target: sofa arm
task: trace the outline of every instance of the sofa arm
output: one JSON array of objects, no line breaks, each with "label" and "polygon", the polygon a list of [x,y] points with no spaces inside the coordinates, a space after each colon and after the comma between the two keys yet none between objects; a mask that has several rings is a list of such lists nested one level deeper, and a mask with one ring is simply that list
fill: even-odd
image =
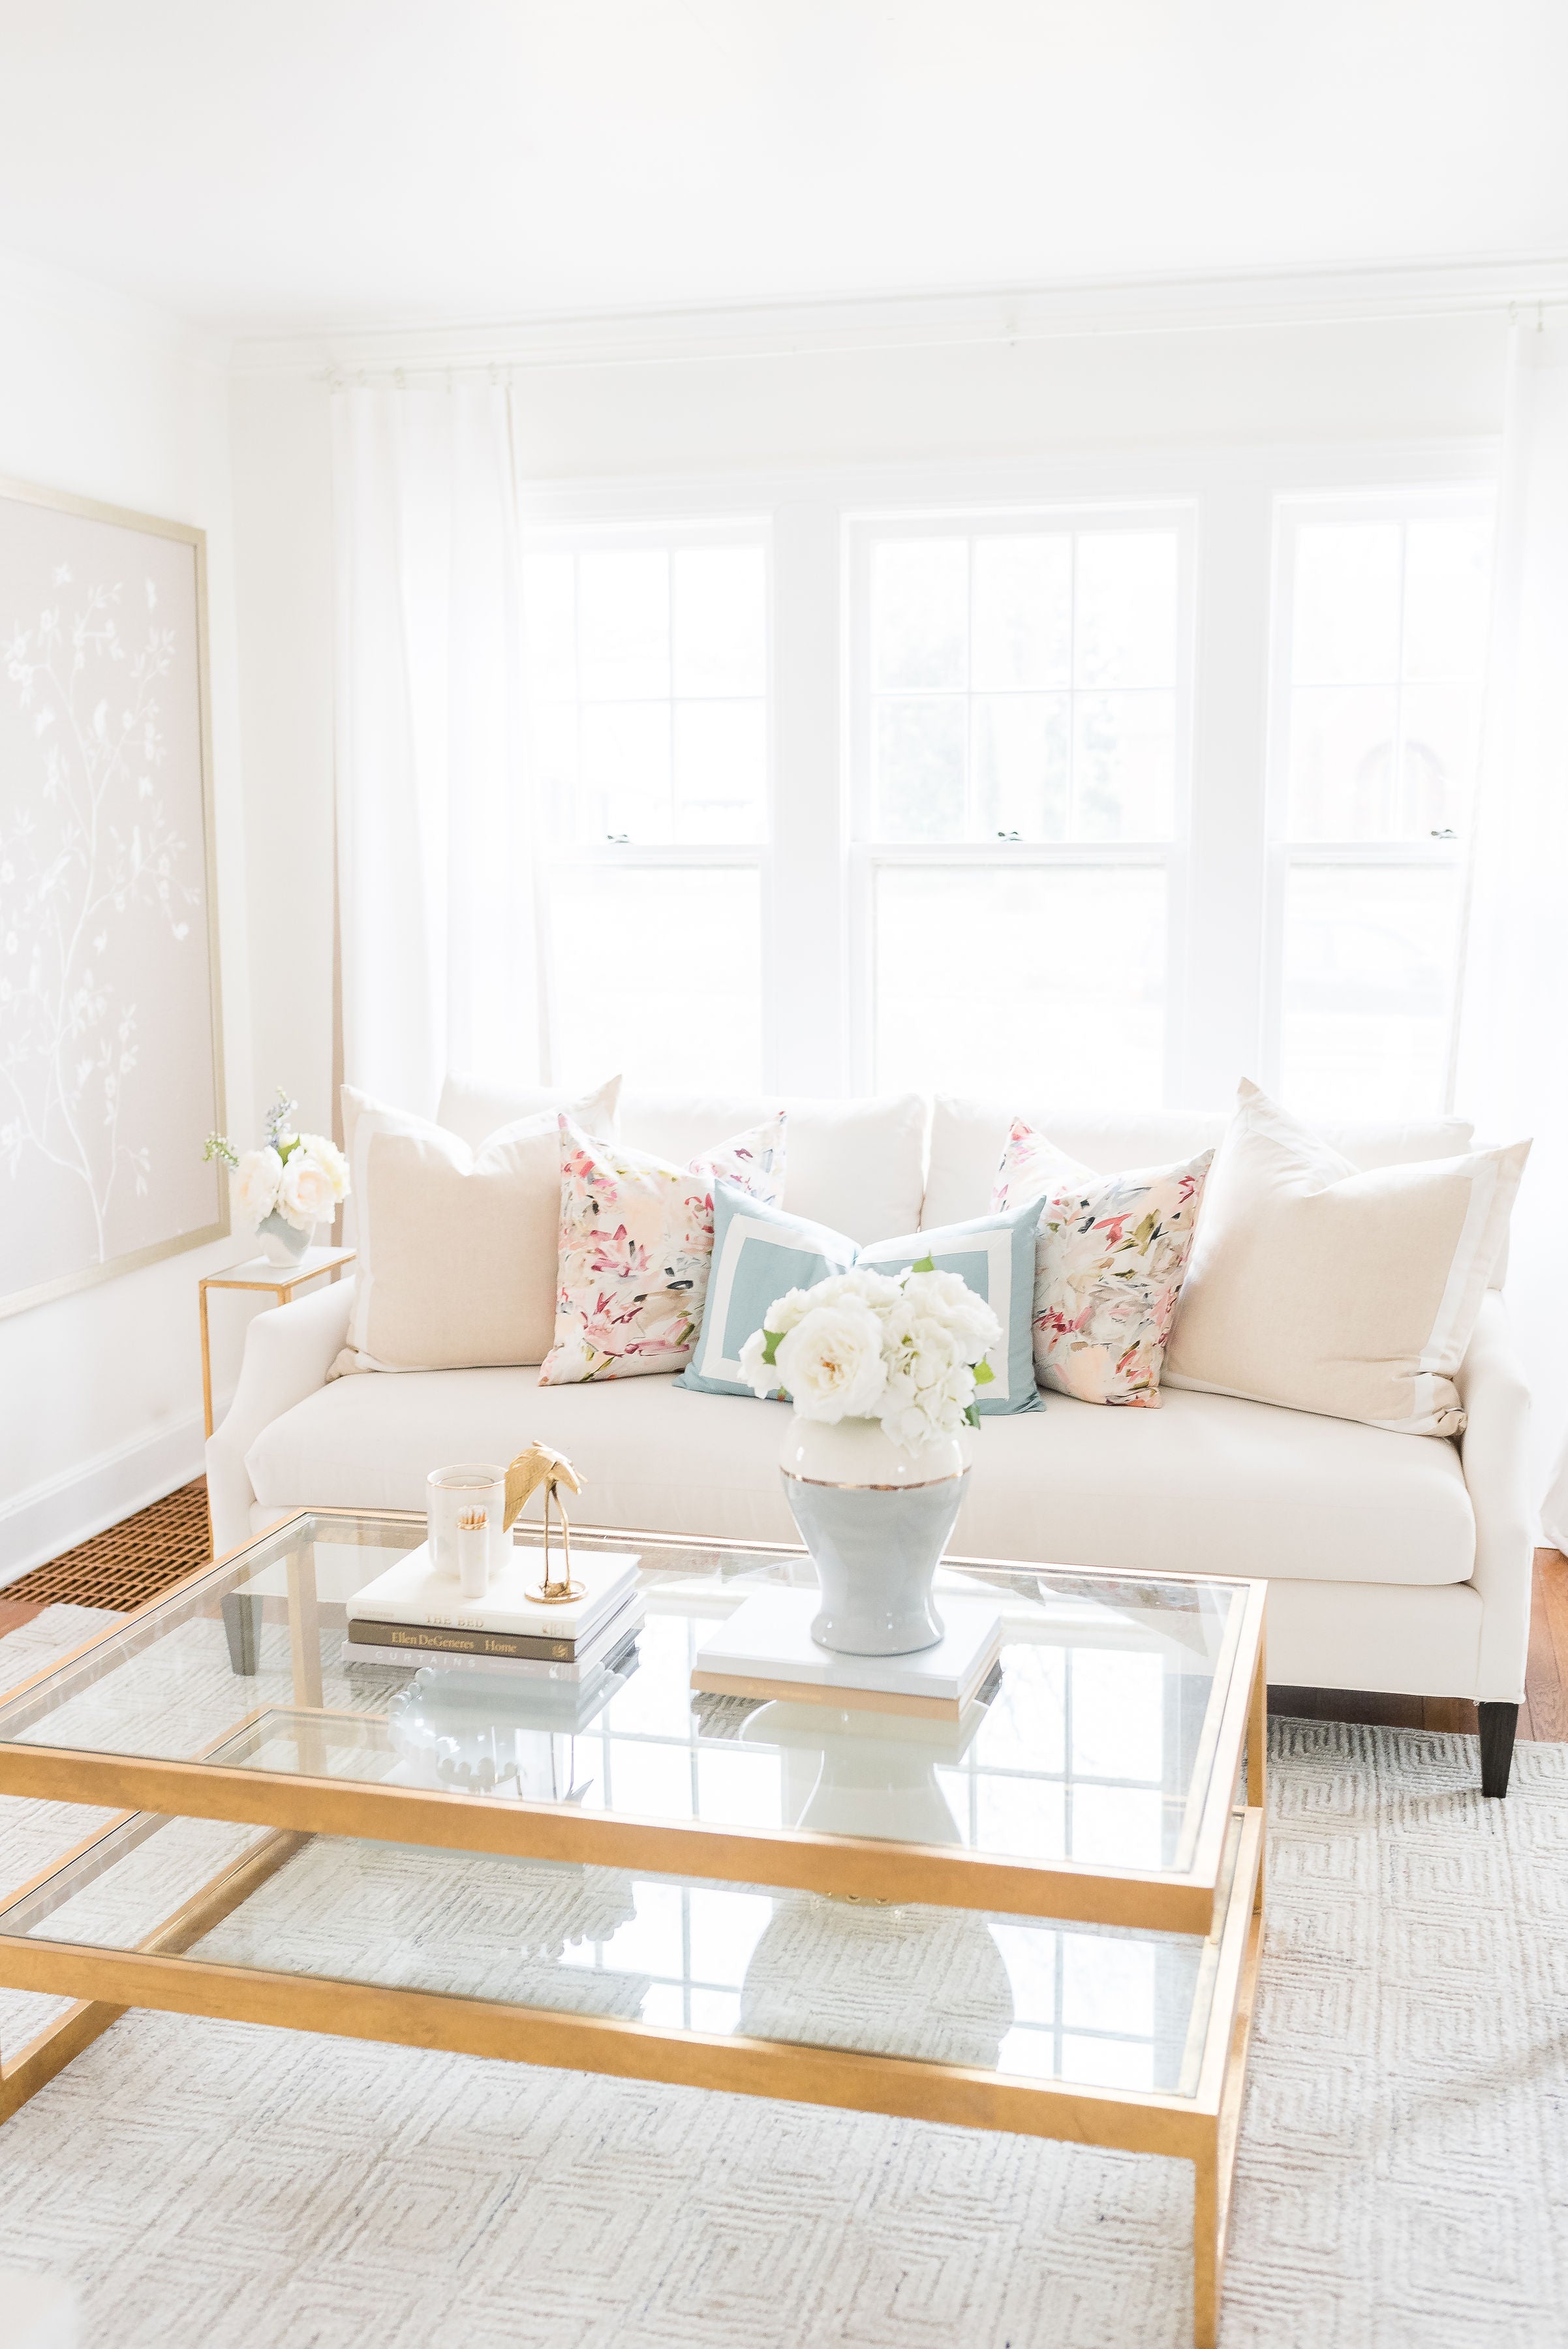
[{"label": "sofa arm", "polygon": [[254,1495],[245,1462],[249,1449],[265,1428],[326,1383],[330,1366],[346,1343],[355,1284],[352,1277],[256,1316],[247,1329],[239,1380],[230,1410],[206,1444],[208,1494],[215,1555],[222,1555],[250,1537]]},{"label": "sofa arm", "polygon": [[1460,1444],[1462,1467],[1476,1521],[1476,1558],[1472,1582],[1484,1605],[1476,1695],[1478,1701],[1517,1702],[1523,1696],[1532,1596],[1534,1535],[1528,1450],[1531,1392],[1514,1349],[1501,1295],[1489,1291],[1456,1382],[1469,1419]]}]

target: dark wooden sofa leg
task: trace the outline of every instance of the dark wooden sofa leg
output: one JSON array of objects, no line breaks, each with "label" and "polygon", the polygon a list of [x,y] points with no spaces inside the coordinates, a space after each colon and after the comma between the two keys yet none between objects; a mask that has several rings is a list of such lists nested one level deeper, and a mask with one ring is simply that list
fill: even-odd
[{"label": "dark wooden sofa leg", "polygon": [[1479,1702],[1481,1773],[1481,1789],[1484,1796],[1503,1798],[1508,1793],[1519,1710],[1517,1703],[1491,1702]]}]

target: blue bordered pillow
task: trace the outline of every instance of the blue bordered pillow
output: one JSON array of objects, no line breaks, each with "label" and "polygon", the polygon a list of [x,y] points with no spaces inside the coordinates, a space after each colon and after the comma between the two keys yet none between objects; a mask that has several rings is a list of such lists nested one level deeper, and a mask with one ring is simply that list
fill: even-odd
[{"label": "blue bordered pillow", "polygon": [[1039,1200],[969,1221],[858,1247],[848,1237],[753,1197],[722,1180],[714,1185],[714,1246],[703,1319],[691,1361],[675,1382],[694,1392],[753,1396],[740,1367],[740,1350],[777,1298],[857,1265],[893,1274],[929,1257],[937,1270],[954,1272],[991,1305],[1002,1327],[1002,1341],[990,1358],[994,1378],[975,1399],[982,1415],[1041,1408],[1033,1369],[1032,1320]]}]

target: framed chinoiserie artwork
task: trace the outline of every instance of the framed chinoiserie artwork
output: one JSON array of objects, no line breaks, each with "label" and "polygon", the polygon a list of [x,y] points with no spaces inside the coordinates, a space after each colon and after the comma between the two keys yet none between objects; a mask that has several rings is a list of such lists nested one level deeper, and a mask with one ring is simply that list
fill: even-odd
[{"label": "framed chinoiserie artwork", "polygon": [[222,1170],[202,1163],[203,1137],[224,1123],[211,783],[203,532],[18,483],[0,482],[0,1314],[10,1313],[223,1236],[230,1226]]}]

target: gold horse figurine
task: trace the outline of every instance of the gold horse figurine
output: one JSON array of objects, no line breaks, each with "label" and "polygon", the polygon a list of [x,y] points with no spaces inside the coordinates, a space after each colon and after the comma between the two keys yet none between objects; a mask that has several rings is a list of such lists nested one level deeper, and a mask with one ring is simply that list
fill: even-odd
[{"label": "gold horse figurine", "polygon": [[[584,1596],[585,1584],[572,1579],[569,1524],[560,1491],[562,1485],[579,1494],[583,1484],[566,1456],[536,1441],[518,1454],[506,1469],[504,1529],[510,1529],[536,1489],[544,1488],[544,1571],[542,1587],[525,1595],[546,1604],[559,1604]],[[562,1579],[552,1579],[550,1557],[550,1514],[552,1498],[559,1518],[564,1554]]]}]

